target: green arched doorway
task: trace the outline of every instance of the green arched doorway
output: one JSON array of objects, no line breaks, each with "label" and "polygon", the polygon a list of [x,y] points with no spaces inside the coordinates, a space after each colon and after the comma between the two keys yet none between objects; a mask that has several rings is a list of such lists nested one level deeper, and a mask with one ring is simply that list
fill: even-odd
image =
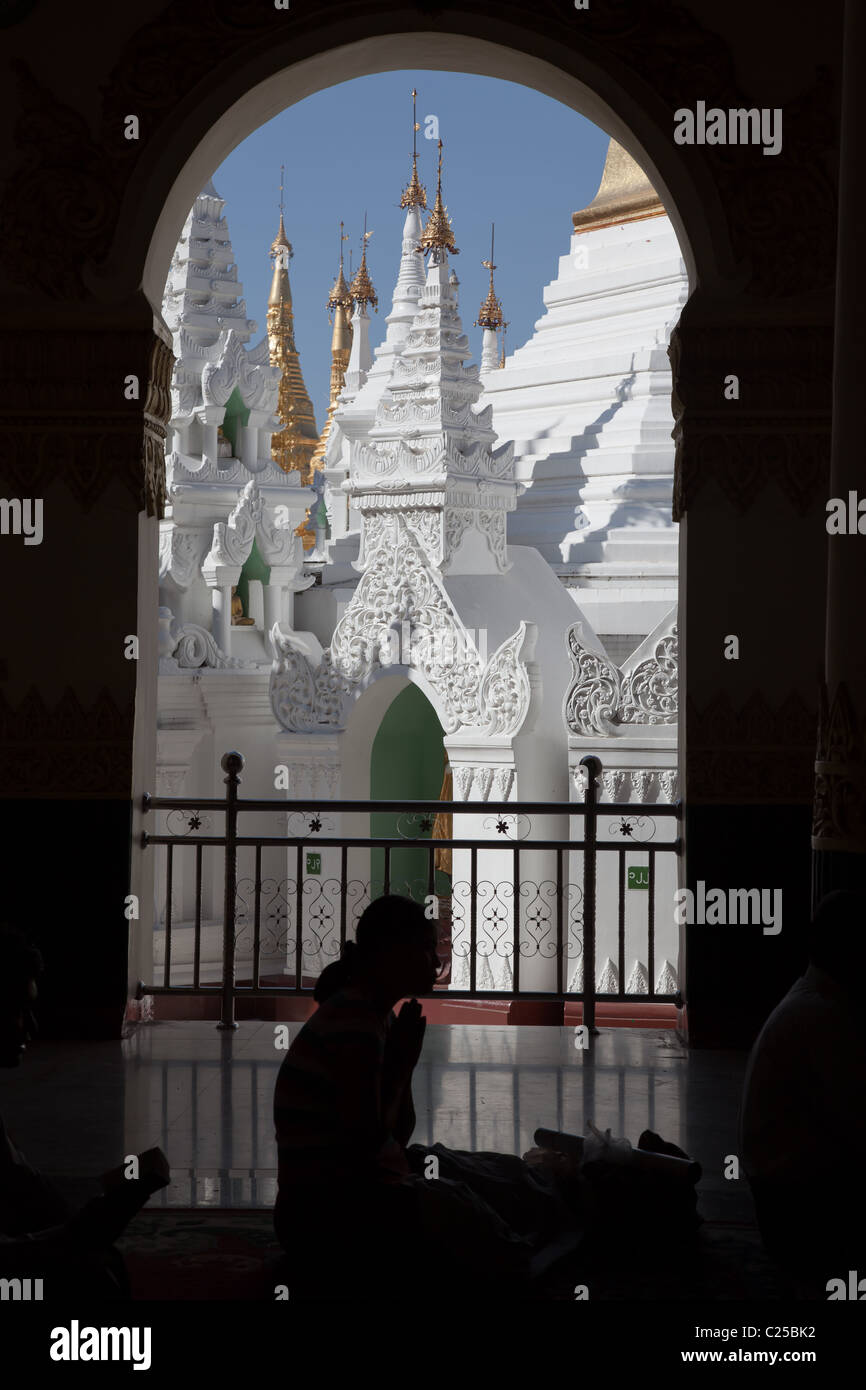
[{"label": "green arched doorway", "polygon": [[[416,685],[410,683],[391,703],[376,734],[371,752],[370,783],[370,800],[437,800],[442,789],[445,760],[442,729],[433,707]],[[408,846],[391,851],[389,891],[404,894],[422,903],[429,891],[429,850]],[[372,837],[397,838],[408,829],[406,818],[390,812],[371,812]],[[371,851],[371,897],[380,896],[385,890],[385,851],[379,848]],[[450,894],[450,877],[436,868],[433,892],[441,896]],[[430,841],[433,825],[432,815],[429,826],[416,835],[417,840]]]}]

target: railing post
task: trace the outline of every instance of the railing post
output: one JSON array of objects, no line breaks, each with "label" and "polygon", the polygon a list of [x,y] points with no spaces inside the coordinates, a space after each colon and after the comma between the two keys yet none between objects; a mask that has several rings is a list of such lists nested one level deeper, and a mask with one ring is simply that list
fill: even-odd
[{"label": "railing post", "polygon": [[580,766],[585,769],[586,781],[584,800],[584,916],[583,928],[584,962],[583,1023],[591,1034],[598,1034],[595,1024],[596,982],[596,864],[598,780],[602,771],[601,759],[593,755],[588,755],[580,760]]},{"label": "railing post", "polygon": [[234,1014],[235,970],[235,928],[237,861],[237,797],[240,774],[244,766],[244,757],[235,751],[225,753],[221,760],[221,766],[226,775],[224,780],[227,787],[225,813],[225,865],[223,955],[223,980],[221,1016],[217,1029],[232,1030],[238,1027]]}]

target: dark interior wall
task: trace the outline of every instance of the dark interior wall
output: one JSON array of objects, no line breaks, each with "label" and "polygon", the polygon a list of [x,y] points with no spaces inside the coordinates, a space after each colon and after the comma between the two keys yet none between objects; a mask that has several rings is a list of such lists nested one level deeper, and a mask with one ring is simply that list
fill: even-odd
[{"label": "dark interior wall", "polygon": [[[578,79],[610,114],[605,125],[624,140],[632,130],[688,238],[697,284],[672,345],[677,447],[676,509],[684,525],[683,713],[688,881],[754,874],[800,902],[807,877],[807,842],[824,578],[823,524],[829,444],[841,5],[776,0],[755,5],[594,0],[589,10],[472,0],[453,8],[427,0],[364,0],[276,9],[233,0],[144,0],[133,8],[91,5],[85,44],[80,9],[49,0],[4,27],[0,70],[0,289],[3,301],[0,491],[6,497],[44,497],[46,540],[23,560],[20,538],[0,537],[6,603],[0,693],[8,904],[34,916],[34,886],[48,880],[69,914],[40,920],[48,944],[64,942],[63,984],[51,983],[58,1027],[118,1029],[116,991],[126,944],[121,891],[128,885],[130,799],[153,786],[152,768],[131,774],[135,679],[142,708],[156,671],[134,672],[117,639],[136,629],[138,512],[159,502],[154,443],[168,415],[164,353],[154,353],[152,310],[140,288],[155,221],[177,178],[217,120],[256,83],[317,52],[393,34],[434,35],[415,42],[416,61],[459,66],[460,42],[499,42],[510,61],[545,61],[554,81]],[[759,1007],[786,987],[789,963],[741,968],[742,955],[700,932],[690,939],[688,1017],[693,1043],[733,1045],[749,1039]],[[769,158],[752,148],[673,146],[673,111],[697,102],[784,107],[782,154]],[[67,947],[77,893],[87,892],[86,950]],[[740,664],[720,661],[721,639],[738,624],[745,634]],[[732,1025],[729,1003],[733,988],[756,991],[754,1008]],[[721,397],[721,379],[732,371],[741,377],[741,398],[733,410]],[[124,141],[122,119],[131,111],[141,118],[141,139]],[[142,380],[139,400],[124,400],[122,379],[130,371]],[[223,154],[248,131],[225,135]]]}]

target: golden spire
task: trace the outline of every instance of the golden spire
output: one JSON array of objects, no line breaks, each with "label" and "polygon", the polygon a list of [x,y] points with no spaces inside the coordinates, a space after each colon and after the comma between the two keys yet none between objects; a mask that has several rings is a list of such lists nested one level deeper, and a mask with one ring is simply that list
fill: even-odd
[{"label": "golden spire", "polygon": [[433,210],[428,218],[419,245],[414,249],[425,254],[437,246],[451,252],[452,256],[459,256],[460,252],[454,244],[454,234],[451,229],[451,219],[448,215],[448,210],[442,201],[442,141],[439,140],[439,172],[436,179],[436,201],[433,205]]},{"label": "golden spire", "polygon": [[416,137],[420,126],[416,119],[416,102],[417,92],[414,88],[412,92],[413,106],[413,136],[412,173],[410,181],[402,195],[400,203],[401,208],[406,209],[414,206],[427,208],[426,190],[419,180],[417,170],[417,150]]},{"label": "golden spire", "polygon": [[306,389],[294,338],[294,324],[288,264],[294,254],[285,232],[283,198],[284,166],[281,166],[279,231],[271,247],[270,255],[274,262],[274,272],[267,312],[267,327],[270,364],[282,370],[276,413],[283,427],[272,435],[271,452],[273,460],[286,472],[300,470],[302,484],[307,485],[312,475],[310,465],[318,436],[312,403]]},{"label": "golden spire", "polygon": [[482,261],[482,265],[490,271],[490,282],[488,294],[481,306],[475,325],[483,328],[496,330],[502,327],[503,319],[502,306],[495,294],[494,287],[493,272],[498,267],[493,263],[495,226],[491,223],[491,248],[490,259]]},{"label": "golden spire", "polygon": [[286,235],[284,224],[284,207],[283,198],[284,176],[284,165],[281,165],[279,210],[280,216],[278,233],[271,245],[270,256],[274,263],[274,272],[268,302],[269,306],[286,302],[290,308],[292,303],[288,272],[288,265],[293,256],[293,249]]},{"label": "golden spire", "polygon": [[340,232],[339,267],[337,276],[328,297],[329,322],[334,322],[334,311],[340,307],[351,308],[352,298],[351,293],[344,276],[343,242],[349,239],[344,232],[344,222],[340,221]]},{"label": "golden spire", "polygon": [[365,211],[361,264],[351,283],[350,292],[352,299],[356,305],[363,305],[372,304],[377,313],[378,299],[367,270],[366,259],[367,242],[373,231],[368,232],[366,226],[367,216]]},{"label": "golden spire", "polygon": [[[312,457],[310,467],[311,473],[323,466],[327,444],[349,360],[353,333],[350,318],[352,303],[351,292],[345,281],[343,270],[343,242],[349,239],[344,233],[344,222],[340,222],[340,250],[338,275],[328,298],[329,321],[333,322],[331,353],[330,395],[326,421]],[[301,536],[305,550],[312,549],[315,544],[315,533],[308,514],[307,520],[295,531]]]},{"label": "golden spire", "polygon": [[501,336],[500,340],[501,344],[501,349],[499,363],[499,368],[502,369],[505,367],[506,363],[505,342],[506,332],[508,326],[508,322],[503,322],[501,326]]},{"label": "golden spire", "polygon": [[582,232],[661,215],[665,212],[663,204],[641,168],[623,148],[611,139],[608,149],[600,186],[591,204],[573,214],[572,219],[575,231]]}]

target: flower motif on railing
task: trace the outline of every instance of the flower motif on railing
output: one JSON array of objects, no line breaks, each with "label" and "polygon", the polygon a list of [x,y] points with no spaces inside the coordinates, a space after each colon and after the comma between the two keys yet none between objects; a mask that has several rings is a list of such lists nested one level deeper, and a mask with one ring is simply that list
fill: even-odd
[{"label": "flower motif on railing", "polygon": [[289,839],[302,839],[308,836],[319,834],[322,830],[329,831],[334,831],[334,823],[333,818],[324,816],[319,812],[292,811],[285,813],[285,824],[286,834]]},{"label": "flower motif on railing", "polygon": [[430,812],[404,812],[398,817],[396,827],[398,835],[403,839],[412,840],[428,835],[432,831],[435,818]]},{"label": "flower motif on railing", "polygon": [[484,819],[483,826],[486,831],[495,831],[497,835],[504,836],[510,841],[526,839],[531,831],[531,822],[528,816],[500,814]]},{"label": "flower motif on railing", "polygon": [[166,827],[169,834],[180,837],[192,835],[199,831],[207,835],[212,829],[213,825],[212,818],[196,810],[191,810],[177,808],[168,812],[166,820]]},{"label": "flower motif on railing", "polygon": [[611,836],[620,836],[638,843],[646,843],[654,837],[656,830],[656,823],[651,817],[643,816],[624,816],[619,819],[609,823],[608,832]]}]

